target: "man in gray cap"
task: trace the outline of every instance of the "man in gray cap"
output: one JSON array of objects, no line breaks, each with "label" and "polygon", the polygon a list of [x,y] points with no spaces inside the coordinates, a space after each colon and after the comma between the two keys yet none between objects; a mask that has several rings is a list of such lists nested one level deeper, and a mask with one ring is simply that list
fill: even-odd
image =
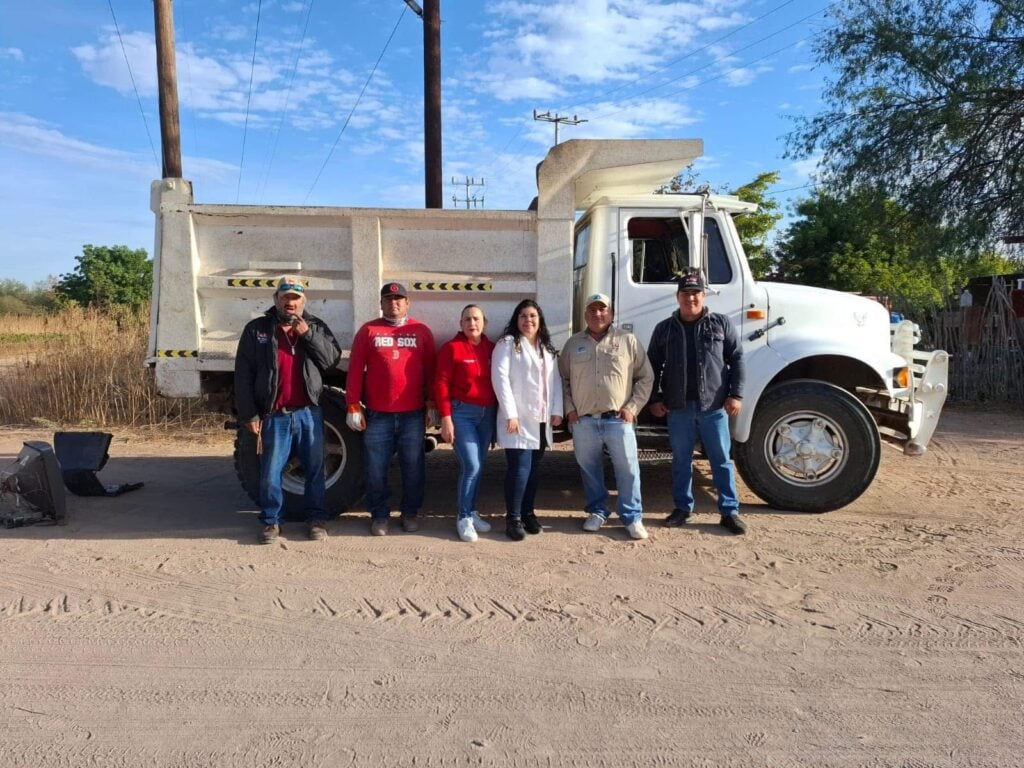
[{"label": "man in gray cap", "polygon": [[339,362],[341,354],[335,338],[325,322],[305,311],[306,286],[298,276],[286,275],[277,280],[273,307],[246,325],[239,340],[235,362],[235,404],[241,428],[256,435],[260,464],[259,499],[262,510],[260,540],[264,544],[274,543],[279,535],[283,502],[282,473],[294,449],[305,475],[304,501],[311,540],[326,538],[323,415],[318,403],[323,387],[323,374]]},{"label": "man in gray cap", "polygon": [[693,451],[699,437],[709,461],[718,498],[720,525],[733,534],[743,535],[747,528],[739,516],[739,504],[732,461],[729,418],[740,413],[745,373],[741,344],[733,324],[726,315],[712,312],[704,306],[705,285],[701,274],[691,273],[679,279],[676,296],[679,309],[654,328],[648,349],[656,381],[649,411],[656,417],[666,416],[673,457],[672,465],[674,509],[663,524],[672,527],[685,525],[694,511],[692,484]]},{"label": "man in gray cap", "polygon": [[612,461],[618,493],[617,512],[632,539],[646,539],[648,535],[643,525],[640,476],[635,429],[635,419],[652,392],[654,376],[643,347],[633,334],[614,327],[612,323],[614,313],[610,298],[600,292],[586,298],[585,318],[587,329],[569,337],[559,358],[560,373],[563,379],[564,412],[572,430],[575,456],[580,467],[586,498],[584,531],[597,532],[607,519],[609,495],[604,482],[603,459],[606,448]]}]

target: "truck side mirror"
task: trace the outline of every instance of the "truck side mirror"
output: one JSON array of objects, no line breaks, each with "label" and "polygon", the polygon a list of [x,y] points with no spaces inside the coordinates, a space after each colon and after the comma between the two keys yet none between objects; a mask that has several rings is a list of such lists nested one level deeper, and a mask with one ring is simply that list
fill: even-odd
[{"label": "truck side mirror", "polygon": [[686,218],[689,240],[688,266],[691,271],[703,273],[704,269],[703,249],[704,235],[704,220],[703,209],[686,213]]}]

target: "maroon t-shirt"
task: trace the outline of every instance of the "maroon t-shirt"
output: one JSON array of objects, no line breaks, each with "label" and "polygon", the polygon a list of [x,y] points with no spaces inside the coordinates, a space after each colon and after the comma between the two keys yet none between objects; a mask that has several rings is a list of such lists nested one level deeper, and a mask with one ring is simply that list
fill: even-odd
[{"label": "maroon t-shirt", "polygon": [[278,391],[274,406],[274,412],[283,408],[296,408],[312,405],[307,392],[303,375],[304,354],[298,334],[294,334],[291,338],[277,325],[276,332],[278,347],[277,357],[278,367]]}]

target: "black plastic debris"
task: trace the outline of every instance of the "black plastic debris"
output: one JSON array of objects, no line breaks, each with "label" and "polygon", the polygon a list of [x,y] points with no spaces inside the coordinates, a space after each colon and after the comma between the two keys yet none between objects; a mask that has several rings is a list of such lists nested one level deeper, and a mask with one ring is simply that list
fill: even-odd
[{"label": "black plastic debris", "polygon": [[97,432],[57,432],[54,436],[54,446],[64,483],[69,491],[78,496],[117,496],[143,487],[144,483],[103,484],[96,475],[106,464],[109,458],[108,450],[113,436],[109,433]]},{"label": "black plastic debris", "polygon": [[7,528],[40,523],[62,525],[67,523],[66,501],[59,465],[53,450],[49,444],[39,441],[25,441],[17,458],[9,465],[0,470],[0,522]]}]

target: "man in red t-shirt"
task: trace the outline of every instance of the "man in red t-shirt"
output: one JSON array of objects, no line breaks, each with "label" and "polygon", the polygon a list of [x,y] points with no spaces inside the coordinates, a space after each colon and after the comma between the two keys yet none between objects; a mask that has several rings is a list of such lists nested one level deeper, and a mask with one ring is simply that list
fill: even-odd
[{"label": "man in red t-shirt", "polygon": [[392,454],[398,452],[402,478],[401,521],[404,531],[412,532],[419,529],[418,515],[424,496],[425,468],[424,456],[425,408],[434,408],[429,396],[435,361],[435,345],[432,333],[426,325],[408,316],[410,302],[405,286],[390,281],[381,288],[381,318],[367,322],[358,331],[353,341],[347,379],[348,427],[356,431],[364,431],[364,467],[367,505],[371,515],[371,534],[387,535],[390,511],[387,473]]}]

